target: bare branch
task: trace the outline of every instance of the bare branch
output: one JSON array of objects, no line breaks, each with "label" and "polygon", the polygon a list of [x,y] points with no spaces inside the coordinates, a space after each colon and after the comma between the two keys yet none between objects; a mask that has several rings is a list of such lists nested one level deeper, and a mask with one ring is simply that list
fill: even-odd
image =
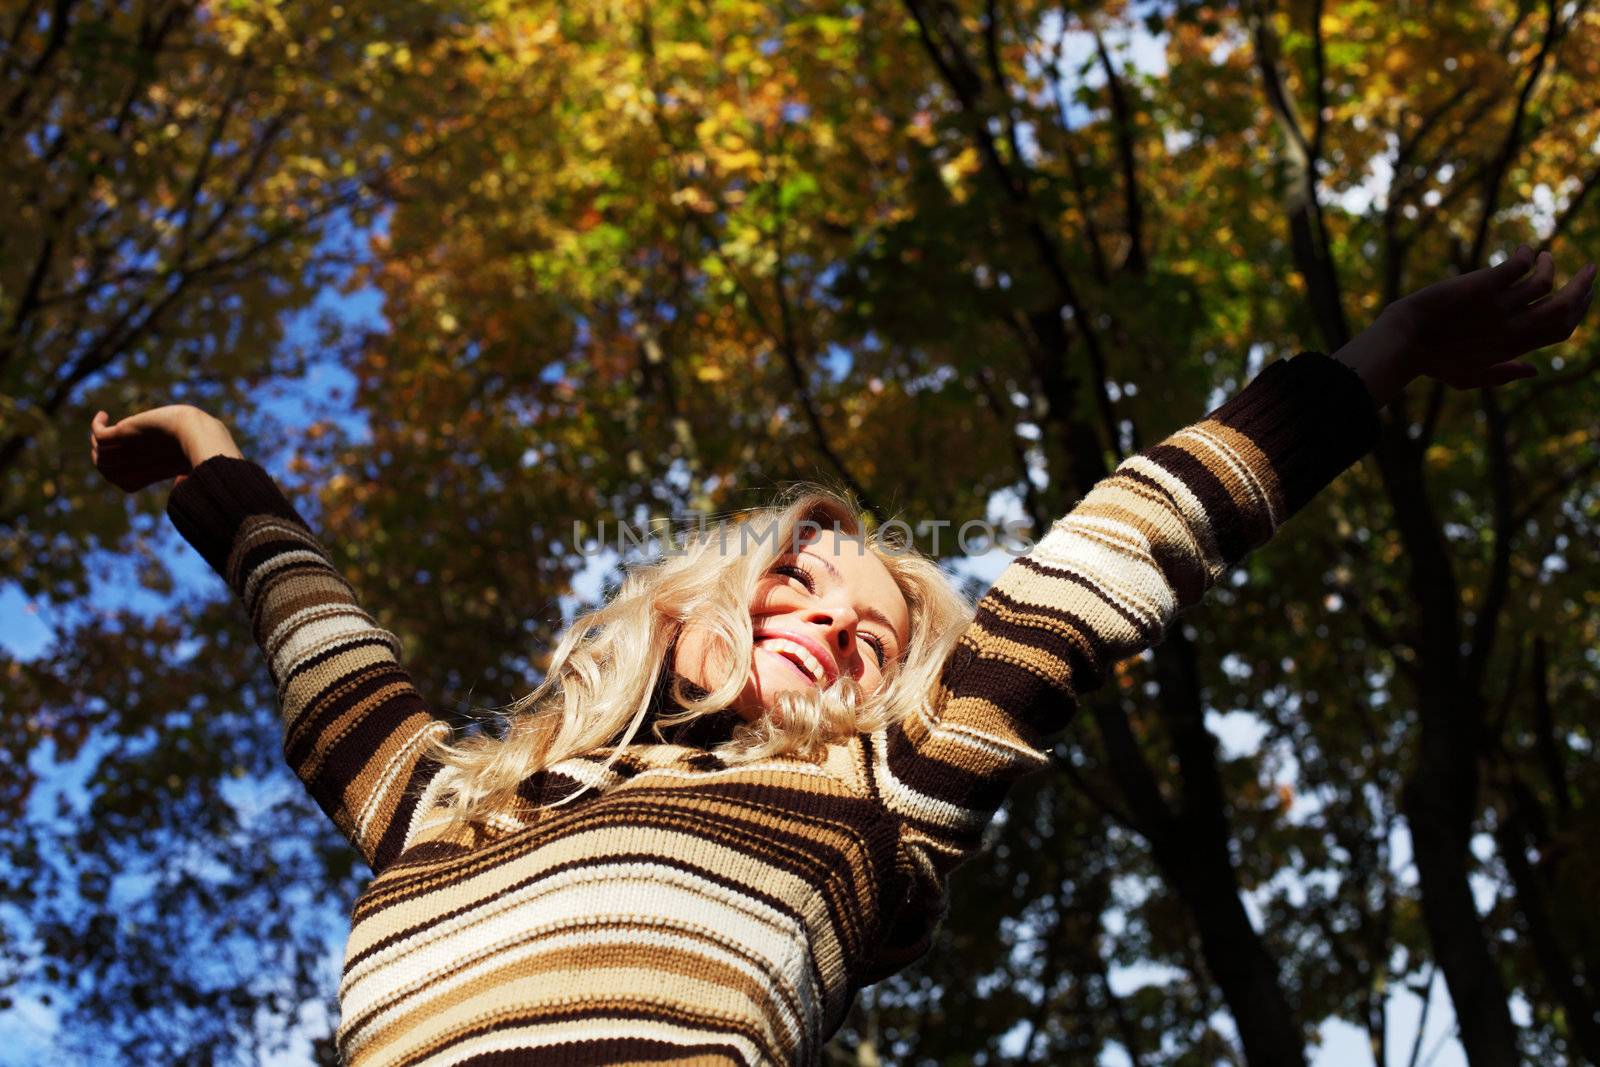
[{"label": "bare branch", "polygon": [[1528,74],[1519,91],[1516,105],[1500,149],[1484,179],[1483,205],[1470,249],[1468,262],[1474,266],[1482,262],[1490,224],[1495,215],[1504,177],[1521,144],[1522,126],[1533,90],[1539,81],[1549,57],[1566,26],[1557,19],[1557,0],[1546,0],[1547,22],[1540,49],[1530,64]]},{"label": "bare branch", "polygon": [[1102,285],[1109,281],[1109,270],[1077,149],[1077,138],[1070,122],[1069,110],[1062,91],[1063,72],[1061,66],[1061,58],[1066,39],[1066,29],[1064,23],[1056,44],[1056,53],[1047,69],[1049,86],[1060,120],[1058,129],[1062,139],[1061,155],[1065,159],[1083,224],[1095,276]]},{"label": "bare branch", "polygon": [[1317,190],[1318,146],[1305,137],[1279,61],[1278,41],[1261,0],[1253,0],[1247,7],[1257,66],[1272,114],[1284,135],[1281,162],[1289,173],[1283,196],[1285,213],[1289,223],[1295,263],[1305,280],[1312,313],[1329,351],[1342,347],[1351,337],[1343,307],[1337,266],[1333,260]]},{"label": "bare branch", "polygon": [[1026,451],[1017,434],[1015,410],[1002,394],[995,380],[992,368],[985,364],[980,368],[976,378],[987,406],[995,415],[1006,435],[1022,487],[1024,512],[1028,517],[1035,532],[1045,530],[1047,521],[1037,490],[1033,483]]},{"label": "bare branch", "polygon": [[1114,119],[1119,159],[1121,166],[1129,248],[1122,265],[1124,269],[1140,276],[1147,271],[1147,263],[1143,247],[1143,214],[1137,176],[1133,121],[1122,80],[1116,70],[1099,29],[1093,35],[1099,60],[1107,81],[1107,89]]},{"label": "bare branch", "polygon": [[[1072,309],[1074,328],[1083,339],[1090,366],[1090,385],[1110,448],[1120,462],[1123,456],[1117,431],[1119,421],[1107,388],[1108,374],[1100,336],[1085,311],[1051,230],[1046,227],[1034,207],[1023,159],[1015,158],[1013,168],[1003,159],[988,128],[987,113],[983,105],[984,84],[955,34],[942,28],[940,13],[928,11],[929,0],[904,0],[917,25],[924,48],[959,103],[980,157],[1003,193],[1008,216],[1031,245],[1056,289],[1059,308],[1049,309],[1059,325],[1061,310]],[[1037,352],[1036,359],[1052,364],[1044,368],[1069,395],[1073,385],[1059,369],[1060,351]],[[1047,384],[1046,393],[1052,408],[1051,419],[1069,419],[1071,405]],[[1085,453],[1076,457],[1079,469],[1092,467],[1099,456]],[[1008,100],[1010,94],[1003,84],[992,90]],[[1045,329],[1037,330],[1041,338],[1048,336]],[[1043,326],[1043,319],[1035,315],[1036,324]]]}]

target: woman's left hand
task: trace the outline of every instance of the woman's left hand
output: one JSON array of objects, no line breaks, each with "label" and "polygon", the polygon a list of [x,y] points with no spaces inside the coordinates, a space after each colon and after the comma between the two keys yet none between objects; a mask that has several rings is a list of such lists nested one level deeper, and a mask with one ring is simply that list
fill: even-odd
[{"label": "woman's left hand", "polygon": [[1596,264],[1586,262],[1561,289],[1551,294],[1555,270],[1552,254],[1522,245],[1503,263],[1436,282],[1388,305],[1369,329],[1334,354],[1362,374],[1380,407],[1416,376],[1428,376],[1456,389],[1491,387],[1536,375],[1538,369],[1519,357],[1570,338],[1592,301]]},{"label": "woman's left hand", "polygon": [[1502,264],[1441,281],[1398,300],[1390,309],[1414,337],[1406,355],[1416,373],[1433,377],[1457,389],[1496,385],[1538,373],[1532,365],[1518,358],[1532,351],[1565,341],[1574,331],[1592,300],[1595,263],[1584,263],[1558,292],[1551,294],[1555,271],[1553,257],[1548,250],[1535,254],[1524,244]]}]

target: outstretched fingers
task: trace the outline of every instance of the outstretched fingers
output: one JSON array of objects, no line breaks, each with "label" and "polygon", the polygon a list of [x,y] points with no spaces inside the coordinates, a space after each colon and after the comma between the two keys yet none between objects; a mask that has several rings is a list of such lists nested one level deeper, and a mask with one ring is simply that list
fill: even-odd
[{"label": "outstretched fingers", "polygon": [[1504,299],[1507,294],[1528,272],[1530,267],[1536,266],[1539,258],[1531,246],[1522,243],[1504,261],[1491,267],[1486,267],[1461,276],[1464,281],[1469,280],[1470,289],[1475,290],[1477,294],[1487,298]]},{"label": "outstretched fingers", "polygon": [[1539,253],[1535,260],[1532,271],[1525,277],[1511,285],[1506,291],[1503,298],[1503,305],[1508,312],[1520,309],[1549,293],[1553,285],[1555,271],[1553,257],[1548,250]]},{"label": "outstretched fingers", "polygon": [[1562,342],[1571,336],[1592,302],[1596,267],[1592,262],[1584,265],[1557,291],[1543,299],[1512,312],[1506,323],[1521,351],[1525,352]]},{"label": "outstretched fingers", "polygon": [[1446,383],[1457,389],[1470,389],[1499,386],[1514,381],[1536,376],[1538,372],[1536,368],[1527,362],[1519,360],[1510,360],[1486,367]]}]

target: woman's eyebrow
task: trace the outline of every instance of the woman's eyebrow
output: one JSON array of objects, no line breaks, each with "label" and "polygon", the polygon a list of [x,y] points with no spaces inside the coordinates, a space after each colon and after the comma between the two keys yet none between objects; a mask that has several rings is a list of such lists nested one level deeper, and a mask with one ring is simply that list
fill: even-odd
[{"label": "woman's eyebrow", "polygon": [[[897,630],[884,614],[876,608],[869,605],[864,605],[859,612],[863,617],[873,621],[884,627],[894,639],[898,646],[903,643]],[[801,551],[798,555],[806,555],[818,561],[839,583],[844,584],[844,578],[834,565],[825,557],[818,554]]]}]

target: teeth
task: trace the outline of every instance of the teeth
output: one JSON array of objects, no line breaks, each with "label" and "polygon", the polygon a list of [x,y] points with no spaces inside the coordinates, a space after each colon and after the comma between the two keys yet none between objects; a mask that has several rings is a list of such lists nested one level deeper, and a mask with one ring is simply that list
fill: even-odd
[{"label": "teeth", "polygon": [[799,665],[810,675],[813,682],[826,679],[827,674],[823,666],[812,653],[803,646],[783,638],[772,637],[764,638],[758,643],[769,650],[788,655],[799,661]]}]

